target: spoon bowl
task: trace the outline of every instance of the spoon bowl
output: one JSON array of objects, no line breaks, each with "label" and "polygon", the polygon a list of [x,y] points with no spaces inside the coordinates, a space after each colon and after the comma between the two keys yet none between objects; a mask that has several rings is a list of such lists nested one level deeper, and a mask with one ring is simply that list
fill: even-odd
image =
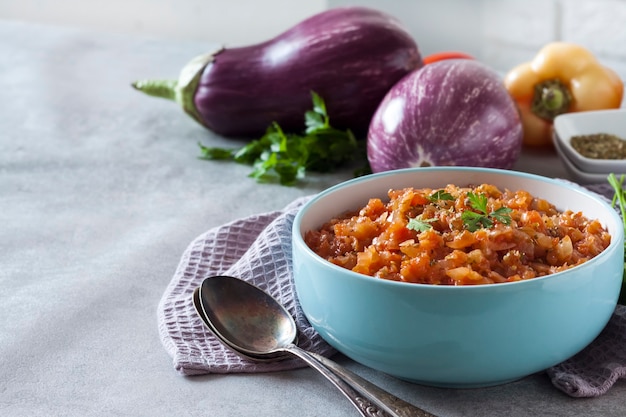
[{"label": "spoon bowl", "polygon": [[193,293],[193,303],[197,314],[202,320],[205,325],[215,336],[220,342],[236,354],[247,359],[258,362],[269,362],[283,360],[289,356],[289,354],[285,352],[278,352],[275,354],[255,354],[241,350],[236,345],[232,345],[230,341],[226,339],[216,330],[211,322],[207,318],[204,312],[200,298],[200,288],[196,288]]},{"label": "spoon bowl", "polygon": [[268,355],[284,357],[286,353],[279,350],[297,342],[297,330],[296,325],[289,312],[270,295],[245,281],[232,277],[221,276],[204,280],[200,289],[200,303],[206,319],[217,337],[240,352],[264,357]]}]

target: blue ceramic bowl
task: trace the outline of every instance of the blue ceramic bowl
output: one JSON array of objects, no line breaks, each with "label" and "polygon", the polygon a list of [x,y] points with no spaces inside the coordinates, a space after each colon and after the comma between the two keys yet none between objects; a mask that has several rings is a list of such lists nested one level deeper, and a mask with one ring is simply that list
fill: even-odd
[{"label": "blue ceramic bowl", "polygon": [[[620,217],[604,200],[575,185],[556,180],[518,172],[476,168],[436,167],[399,170],[366,176],[337,185],[319,194],[307,203],[295,217],[293,231],[293,260],[296,291],[306,317],[325,340],[345,355],[362,364],[408,381],[435,386],[474,387],[495,385],[515,380],[558,364],[583,349],[601,332],[615,308],[622,282],[624,241],[623,227]],[[304,233],[343,213],[364,206],[371,197],[386,198],[388,189],[407,187],[442,187],[448,184],[462,185],[490,183],[504,189],[524,189],[555,204],[560,210],[571,209],[600,220],[613,236],[610,246],[597,257],[575,268],[545,277],[512,283],[471,286],[439,286],[388,281],[359,274],[334,265],[315,254],[303,241]]]}]

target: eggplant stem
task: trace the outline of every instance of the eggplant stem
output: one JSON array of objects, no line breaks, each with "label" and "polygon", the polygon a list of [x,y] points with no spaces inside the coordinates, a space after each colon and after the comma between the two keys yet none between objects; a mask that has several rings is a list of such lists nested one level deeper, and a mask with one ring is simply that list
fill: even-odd
[{"label": "eggplant stem", "polygon": [[175,101],[177,101],[177,92],[178,80],[140,80],[132,83],[132,87],[142,92],[151,96],[163,98]]}]

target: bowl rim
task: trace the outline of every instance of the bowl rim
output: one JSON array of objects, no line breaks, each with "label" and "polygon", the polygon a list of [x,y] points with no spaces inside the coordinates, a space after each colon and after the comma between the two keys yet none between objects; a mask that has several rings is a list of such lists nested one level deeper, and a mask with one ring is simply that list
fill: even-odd
[{"label": "bowl rim", "polygon": [[624,227],[617,227],[617,235],[611,234],[611,241],[608,247],[597,256],[581,264],[566,270],[535,278],[511,282],[477,285],[438,285],[387,280],[355,272],[332,263],[318,255],[305,243],[303,235],[300,229],[300,225],[309,208],[324,197],[355,184],[383,177],[411,172],[430,171],[452,171],[479,172],[526,178],[532,180],[549,183],[560,187],[564,187],[587,198],[594,200],[606,209],[618,226],[625,224],[615,209],[600,195],[572,182],[519,171],[491,168],[456,166],[438,166],[434,167],[422,167],[406,168],[381,172],[350,179],[332,186],[314,195],[299,208],[294,218],[292,226],[292,248],[301,247],[311,258],[315,262],[337,271],[347,274],[354,279],[368,279],[371,284],[378,285],[397,285],[431,291],[482,291],[513,286],[538,284],[546,280],[552,280],[563,276],[571,271],[586,267],[602,261],[606,257],[614,250],[616,246],[624,247]]}]

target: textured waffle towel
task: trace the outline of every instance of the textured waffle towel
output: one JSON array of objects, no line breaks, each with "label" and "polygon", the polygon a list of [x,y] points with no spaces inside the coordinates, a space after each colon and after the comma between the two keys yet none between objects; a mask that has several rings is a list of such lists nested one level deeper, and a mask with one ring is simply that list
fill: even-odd
[{"label": "textured waffle towel", "polygon": [[298,305],[291,274],[291,228],[294,216],[307,198],[300,198],[281,210],[248,217],[211,229],[194,240],[185,251],[178,267],[159,304],[158,311],[159,332],[164,346],[173,359],[175,369],[185,375],[213,373],[258,372],[291,369],[304,366],[299,360],[293,359],[276,362],[261,363],[243,359],[222,345],[206,328],[196,312],[192,300],[192,294],[205,278],[219,274],[230,275],[251,282],[271,295],[284,305],[295,319],[299,333],[299,346],[307,350],[328,356],[335,352],[312,328]]},{"label": "textured waffle towel", "polygon": [[589,346],[579,353],[566,361],[547,370],[548,375],[555,386],[572,397],[594,397],[606,393],[617,380],[626,376],[626,306],[618,305],[609,322],[603,331]]},{"label": "textured waffle towel", "polygon": [[[270,294],[285,306],[296,320],[299,332],[299,344],[302,348],[327,356],[335,352],[313,329],[307,321],[298,304],[292,279],[291,258],[291,231],[294,216],[308,198],[300,198],[281,210],[243,218],[210,230],[194,240],[184,253],[178,267],[159,304],[158,311],[158,321],[160,334],[164,346],[173,359],[175,369],[183,375],[214,373],[259,372],[291,369],[305,366],[296,359],[267,363],[259,363],[243,359],[222,345],[206,328],[196,313],[192,300],[192,293],[206,277],[222,274],[234,276],[255,284]],[[626,306],[618,306],[607,327],[593,343],[577,355],[546,371],[555,386],[572,397],[586,397],[603,395],[619,378],[626,376]],[[612,192],[609,186],[600,185],[587,188],[609,198]]]}]

